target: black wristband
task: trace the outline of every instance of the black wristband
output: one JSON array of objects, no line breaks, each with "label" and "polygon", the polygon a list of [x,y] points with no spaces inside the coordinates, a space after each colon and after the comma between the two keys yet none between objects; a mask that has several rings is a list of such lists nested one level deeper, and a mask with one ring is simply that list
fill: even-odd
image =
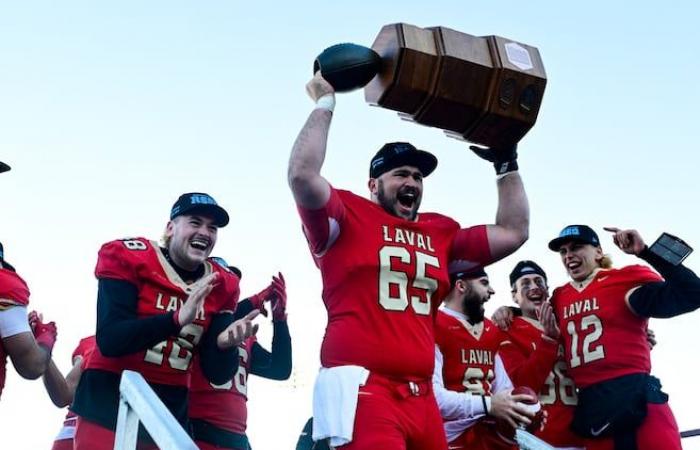
[{"label": "black wristband", "polygon": [[483,395],[481,396],[483,408],[484,410],[484,414],[488,416],[489,414],[489,413],[488,409],[485,395]]},{"label": "black wristband", "polygon": [[509,161],[499,161],[494,163],[494,167],[497,175],[501,175],[518,170],[517,160],[513,160]]}]

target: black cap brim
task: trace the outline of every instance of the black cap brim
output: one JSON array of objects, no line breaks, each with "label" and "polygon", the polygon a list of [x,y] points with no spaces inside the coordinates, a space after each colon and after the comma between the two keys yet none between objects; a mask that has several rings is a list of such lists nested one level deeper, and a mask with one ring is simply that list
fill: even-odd
[{"label": "black cap brim", "polygon": [[407,152],[392,156],[390,160],[380,173],[375,175],[374,178],[378,177],[385,173],[402,166],[412,166],[418,168],[423,176],[426,177],[430,175],[435,169],[438,162],[436,157],[432,154],[426,151],[417,149]]},{"label": "black cap brim", "polygon": [[0,162],[0,173],[6,172],[11,170],[11,167],[8,165],[2,162]]},{"label": "black cap brim", "polygon": [[438,162],[436,157],[432,154],[426,151],[421,150],[417,150],[417,152],[410,154],[408,159],[414,162],[407,162],[407,165],[412,165],[418,168],[421,172],[424,178],[428,176],[436,169]]},{"label": "black cap brim", "polygon": [[200,215],[214,219],[214,225],[220,228],[225,227],[229,222],[229,215],[223,208],[217,205],[209,204],[202,204],[189,208],[178,215]]},{"label": "black cap brim", "polygon": [[590,242],[584,239],[577,238],[573,236],[565,236],[563,237],[559,237],[554,239],[549,242],[548,246],[550,250],[557,252],[564,243],[573,241],[578,242],[584,244],[589,244],[595,246],[600,246]]}]

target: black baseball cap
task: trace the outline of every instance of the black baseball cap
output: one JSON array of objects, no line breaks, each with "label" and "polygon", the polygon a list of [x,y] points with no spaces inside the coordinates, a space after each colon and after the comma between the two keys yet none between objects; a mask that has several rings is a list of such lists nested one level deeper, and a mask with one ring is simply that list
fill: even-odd
[{"label": "black baseball cap", "polygon": [[563,243],[573,241],[600,247],[600,242],[597,233],[591,228],[585,225],[568,225],[560,232],[558,237],[550,241],[548,245],[549,249],[557,252]]},{"label": "black baseball cap", "polygon": [[3,162],[0,161],[0,173],[6,172],[11,170],[11,167]]},{"label": "black baseball cap", "polygon": [[181,195],[172,207],[170,215],[171,220],[179,216],[187,214],[198,214],[212,218],[216,227],[225,227],[229,222],[229,215],[210,195],[203,193],[187,193]]},{"label": "black baseball cap", "polygon": [[523,276],[533,274],[537,274],[541,276],[547,281],[547,276],[545,272],[539,265],[532,261],[528,260],[524,260],[519,262],[518,262],[510,274],[509,278],[511,286],[515,284],[517,280]]},{"label": "black baseball cap", "polygon": [[14,272],[15,271],[14,267],[5,261],[4,256],[4,249],[2,244],[0,241],[0,259],[1,267],[6,268]]},{"label": "black baseball cap", "polygon": [[393,142],[387,143],[375,154],[370,163],[369,174],[370,178],[376,178],[392,169],[406,165],[417,167],[425,178],[434,171],[437,165],[437,158],[432,154],[426,151],[418,149],[410,143],[404,142]]}]

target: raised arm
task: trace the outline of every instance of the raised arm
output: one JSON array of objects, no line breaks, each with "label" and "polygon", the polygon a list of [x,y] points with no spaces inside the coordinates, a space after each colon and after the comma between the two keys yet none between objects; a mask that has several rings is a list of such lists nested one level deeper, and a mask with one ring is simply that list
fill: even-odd
[{"label": "raised arm", "polygon": [[499,260],[513,253],[528,240],[529,232],[529,206],[522,180],[518,172],[511,172],[497,180],[498,192],[498,206],[496,218],[496,223],[487,227],[491,254],[494,260]]},{"label": "raised arm", "polygon": [[692,271],[681,264],[677,265],[672,264],[650,251],[638,231],[634,230],[624,230],[614,227],[604,227],[606,231],[613,233],[613,240],[616,246],[626,253],[635,255],[647,262],[664,277],[663,281],[646,282],[627,293],[626,300],[628,308],[637,315],[644,317],[669,318],[697,310],[700,306],[700,278]]},{"label": "raised arm", "polygon": [[307,85],[307,92],[316,105],[299,134],[294,144],[289,161],[288,172],[288,182],[297,204],[307,209],[319,209],[326,204],[330,196],[330,184],[319,174],[325,158],[327,140],[335,102],[334,91],[330,84],[321,77],[320,72],[317,72],[313,79]]},{"label": "raised arm", "polygon": [[509,147],[484,149],[475,146],[470,147],[478,156],[493,163],[497,174],[498,204],[495,224],[487,226],[488,237],[492,260],[497,261],[511,254],[526,242],[529,236],[529,205],[522,180],[518,172],[517,157],[517,144]]}]

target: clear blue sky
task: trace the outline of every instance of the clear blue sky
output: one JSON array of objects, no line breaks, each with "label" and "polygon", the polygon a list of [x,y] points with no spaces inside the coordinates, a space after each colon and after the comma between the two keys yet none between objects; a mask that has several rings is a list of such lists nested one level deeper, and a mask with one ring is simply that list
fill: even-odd
[{"label": "clear blue sky", "polygon": [[[255,449],[291,448],[310,408],[310,390],[318,364],[318,350],[326,319],[320,299],[320,277],[308,255],[284,174],[291,144],[312,106],[304,91],[315,56],[328,45],[349,41],[369,46],[384,23],[405,22],[421,26],[443,25],[475,35],[496,34],[539,47],[549,78],[538,123],[520,144],[520,165],[533,210],[531,238],[520,252],[489,269],[497,292],[488,309],[510,302],[506,275],[519,258],[541,261],[555,286],[566,280],[557,257],[544,246],[566,223],[588,223],[601,231],[603,225],[638,228],[649,242],[666,229],[700,248],[698,158],[696,147],[700,132],[695,118],[700,102],[698,8],[694,2],[635,2],[634,7],[608,2],[468,2],[460,1],[347,2],[125,1],[115,2],[0,2],[0,159],[13,165],[13,171],[0,177],[0,236],[8,256],[32,287],[32,305],[59,325],[55,360],[64,371],[78,339],[94,330],[95,281],[92,272],[100,243],[127,235],[160,238],[171,203],[184,191],[207,191],[230,211],[232,224],[221,231],[216,252],[244,270],[243,295],[256,292],[280,269],[288,279],[290,324],[295,346],[295,376],[287,383],[250,379],[250,436]],[[497,194],[491,166],[470,154],[465,144],[444,137],[440,131],[403,122],[392,112],[366,106],[361,92],[339,95],[324,174],[336,186],[365,193],[368,159],[384,141],[408,140],[435,153],[441,161],[436,172],[426,181],[423,209],[449,214],[465,225],[493,222]],[[682,429],[700,427],[693,350],[700,313],[668,321],[653,321],[660,343],[653,353],[654,373],[661,378]],[[18,449],[49,448],[64,414],[51,405],[40,381],[28,382],[11,373],[0,404],[1,446]],[[605,245],[618,265],[635,261],[616,251],[604,236]],[[268,342],[270,325],[262,324],[261,342]],[[697,254],[687,260],[689,267],[700,269]],[[687,448],[700,448],[700,442],[686,441]]]}]

